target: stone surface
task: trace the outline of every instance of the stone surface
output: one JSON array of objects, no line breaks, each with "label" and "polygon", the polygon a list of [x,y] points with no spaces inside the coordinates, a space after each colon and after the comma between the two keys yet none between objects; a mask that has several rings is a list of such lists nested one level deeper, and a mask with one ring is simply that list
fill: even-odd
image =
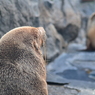
[{"label": "stone surface", "polygon": [[79,68],[86,69],[95,70],[95,62],[94,55],[95,57],[95,52],[81,52],[76,54],[78,55],[68,59],[68,63],[70,63],[74,66],[78,67]]},{"label": "stone surface", "polygon": [[[63,84],[67,83],[69,83],[64,86],[65,87],[69,88],[73,89],[71,90],[80,91],[74,95],[95,95],[95,89],[94,91],[95,87],[95,62],[94,55],[95,57],[95,52],[86,52],[78,51],[74,51],[75,49],[73,48],[77,48],[78,46],[78,44],[75,45],[72,45],[73,52],[72,50],[68,50],[70,49],[68,48],[66,53],[64,53],[61,55],[55,60],[47,66],[47,81],[50,80],[48,81],[59,83],[65,83]],[[60,88],[59,87],[59,86],[57,87],[56,85],[56,89]],[[81,50],[82,47],[81,45],[81,48],[77,49],[80,50]],[[63,91],[60,91],[60,93],[63,93]],[[69,93],[68,90],[67,93]],[[83,47],[84,49],[84,46]]]},{"label": "stone surface", "polygon": [[27,25],[28,27],[28,25],[33,26],[39,26],[39,23],[36,22],[39,22],[38,16],[40,15],[39,12],[38,8],[38,4],[37,0],[35,1],[36,0],[32,0],[33,3],[30,2],[30,0],[25,1],[21,0],[20,1],[18,0],[11,0],[7,1],[5,0],[1,0],[0,3],[0,27],[1,25],[0,29],[0,33],[1,32],[5,33],[11,29],[12,29],[18,26],[23,26]]},{"label": "stone surface", "polygon": [[[49,95],[78,95],[79,93],[79,91],[77,89],[71,88],[60,86],[52,86],[48,85]],[[84,94],[83,93],[83,95],[84,95]]]},{"label": "stone surface", "polygon": [[66,42],[65,44],[64,40],[60,34],[58,34],[54,26],[55,25],[49,24],[46,28],[47,33],[46,33],[48,38],[46,43],[47,51],[47,59],[51,60],[49,61],[54,60],[54,58],[58,56],[62,51],[62,48],[66,47]]},{"label": "stone surface", "polygon": [[64,29],[60,29],[58,30],[59,32],[63,37],[65,41],[69,43],[70,42],[74,40],[78,37],[79,28],[75,25],[71,24],[68,24]]},{"label": "stone surface", "polygon": [[81,26],[81,20],[80,15],[81,17],[80,13],[75,11],[74,7],[76,7],[76,4],[79,3],[78,0],[75,1],[75,0],[73,2],[70,0],[64,0],[64,4],[63,8],[65,13],[67,24],[67,25],[70,24],[75,25],[80,28]]}]

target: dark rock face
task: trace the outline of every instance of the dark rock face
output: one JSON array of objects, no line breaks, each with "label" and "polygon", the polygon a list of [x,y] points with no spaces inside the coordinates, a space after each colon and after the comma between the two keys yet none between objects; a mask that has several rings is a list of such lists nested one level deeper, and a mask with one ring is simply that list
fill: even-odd
[{"label": "dark rock face", "polygon": [[78,35],[79,29],[76,25],[70,24],[68,24],[65,28],[61,28],[59,29],[57,28],[60,34],[62,35],[65,41],[70,42],[76,39]]},{"label": "dark rock face", "polygon": [[[64,33],[62,33],[62,34],[64,38],[65,39],[67,39],[65,40],[69,42],[74,40],[76,40],[74,39],[78,36],[79,28],[75,25],[69,24],[65,27],[67,28],[64,28]],[[66,36],[65,37],[65,35],[66,35]]]}]

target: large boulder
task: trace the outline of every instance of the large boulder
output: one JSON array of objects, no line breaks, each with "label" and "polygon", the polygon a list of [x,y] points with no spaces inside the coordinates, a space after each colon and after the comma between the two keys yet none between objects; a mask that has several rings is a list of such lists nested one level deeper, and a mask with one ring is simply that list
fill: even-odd
[{"label": "large boulder", "polygon": [[81,26],[81,17],[79,12],[75,12],[75,10],[73,8],[71,2],[73,1],[68,0],[64,0],[63,5],[61,8],[61,10],[64,16],[64,20],[63,25],[66,27],[62,27],[56,26],[56,27],[58,31],[63,37],[65,41],[70,42],[76,39],[78,35],[79,30]]},{"label": "large boulder", "polygon": [[55,56],[56,57],[63,52],[63,48],[66,47],[66,42],[65,44],[64,40],[61,35],[57,33],[57,31],[54,26],[55,25],[49,24],[46,28],[47,33],[46,31],[47,35],[47,37],[48,37],[46,45],[47,49],[47,59],[50,61],[54,60]]}]

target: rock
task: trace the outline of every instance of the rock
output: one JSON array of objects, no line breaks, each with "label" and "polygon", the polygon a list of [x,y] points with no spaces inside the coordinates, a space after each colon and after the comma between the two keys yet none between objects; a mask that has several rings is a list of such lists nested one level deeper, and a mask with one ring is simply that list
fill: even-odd
[{"label": "rock", "polygon": [[51,10],[53,5],[53,0],[46,0],[44,1],[44,5],[47,9]]},{"label": "rock", "polygon": [[[47,22],[46,20],[48,19],[48,23],[50,23],[54,24],[54,25],[62,28],[63,26],[64,28],[64,16],[60,8],[58,8],[62,6],[60,6],[61,4],[61,0],[60,1],[54,0],[45,0],[41,3],[40,7],[41,6],[40,10],[41,8],[41,16],[43,17],[44,15],[44,18],[42,18],[44,22]],[[43,6],[43,7],[42,8],[42,6]],[[51,18],[51,19],[50,20],[50,18]]]},{"label": "rock", "polygon": [[[80,36],[77,36],[81,34],[81,38],[82,37],[82,33],[81,32],[80,34],[81,30],[85,32],[86,35],[87,23],[89,17],[95,10],[94,6],[95,2],[85,3],[81,3],[80,0],[74,0],[72,1],[68,0],[64,0],[63,5],[63,9],[61,6],[61,11],[63,11],[64,17],[65,21],[64,19],[64,24],[62,25],[66,26],[61,28],[60,27],[56,27],[59,33],[63,34],[65,34],[62,36],[65,37],[64,40],[66,39],[67,42],[69,41],[67,39],[71,39],[71,41],[69,42],[76,40],[76,36],[77,38]],[[66,28],[68,25],[72,25],[71,29]],[[65,27],[65,30],[69,30],[68,31],[67,33],[67,31],[64,33],[64,29]],[[74,36],[69,36],[68,37],[68,32],[69,34],[70,35],[70,34]],[[81,42],[83,41],[79,38],[79,39]],[[73,26],[75,27],[77,28],[73,28]],[[61,5],[60,2],[59,4]],[[74,31],[76,32],[71,32]],[[58,4],[57,5],[58,7]],[[73,31],[70,31],[71,30]],[[76,34],[78,35],[75,35]]]},{"label": "rock", "polygon": [[76,70],[77,68],[73,66],[68,63],[67,64],[67,59],[74,56],[73,52],[72,54],[62,53],[59,57],[54,60],[53,62],[49,63],[49,65],[47,65],[47,71],[50,71],[54,73],[54,74],[63,72],[64,71],[69,69],[72,70]]},{"label": "rock", "polygon": [[46,78],[47,82],[59,83],[63,85],[67,85],[69,83],[66,79],[61,76],[55,74],[49,71],[47,73],[47,80]]},{"label": "rock", "polygon": [[[92,84],[94,87],[93,83],[88,82],[90,83],[87,82],[77,81],[78,82],[74,81],[73,82],[74,84],[67,85],[63,86],[53,85],[48,85],[48,87],[49,95],[57,95],[55,94],[60,95],[65,95],[63,94],[70,95],[95,95],[95,91],[93,86],[93,88],[86,86],[89,85],[91,86]],[[71,80],[71,82],[72,82],[72,81]],[[76,85],[75,86],[75,84],[76,84]],[[80,85],[82,86],[79,86]],[[77,86],[79,87],[76,87]],[[82,87],[83,86],[85,87]]]},{"label": "rock", "polygon": [[[95,53],[89,52],[71,52],[73,51],[65,53],[64,53],[51,63],[47,66],[47,79],[50,78],[48,79],[55,82],[68,83],[70,84],[63,86],[68,88],[71,89],[72,89],[79,92],[74,95],[94,95],[95,93],[95,67],[94,69],[95,65],[95,58],[94,60]],[[63,90],[61,90],[61,89],[62,85],[59,90],[59,86],[54,86],[56,88],[52,89],[53,86],[50,86],[52,88],[48,88],[50,89],[49,92],[50,93],[56,92],[56,93],[65,93],[65,92],[63,92]],[[70,95],[72,94],[68,92],[68,89],[66,93],[67,93],[71,94]],[[60,92],[57,91],[59,91],[60,89]],[[50,95],[52,95],[51,93]],[[65,90],[66,91],[66,88]]]},{"label": "rock", "polygon": [[38,4],[37,0],[35,1],[36,0],[32,0],[32,2],[29,0],[26,1],[20,0],[21,1],[17,0],[11,0],[7,1],[5,0],[1,0],[0,3],[1,7],[0,5],[0,26],[1,26],[0,28],[0,32],[6,33],[8,31],[14,28],[19,26],[23,26],[27,25],[28,27],[28,25],[33,26],[39,26],[39,18],[38,18],[40,14],[39,13]]},{"label": "rock", "polygon": [[75,11],[73,7],[75,7],[78,1],[79,0],[74,1],[76,0],[73,1],[73,5],[72,6],[72,1],[68,0],[64,0],[64,6],[63,7],[66,19],[67,25],[69,24],[76,25],[79,29],[81,26],[81,18],[80,13]]},{"label": "rock", "polygon": [[46,31],[47,37],[48,38],[46,43],[47,51],[47,59],[49,59],[49,61],[54,60],[54,58],[58,56],[62,51],[63,48],[66,47],[66,42],[65,44],[64,40],[60,34],[58,34],[54,26],[55,25],[49,24],[46,28],[47,33]]},{"label": "rock", "polygon": [[[76,89],[67,87],[59,86],[54,86],[48,85],[49,95],[78,95],[80,91]],[[83,93],[82,95],[84,95]],[[88,95],[88,94],[87,93],[87,95]]]},{"label": "rock", "polygon": [[56,28],[64,28],[66,26],[65,23],[65,19],[64,15],[60,9],[59,9],[54,5],[50,13],[51,13],[52,22]]},{"label": "rock", "polygon": [[[49,24],[52,23],[51,15],[48,8],[47,8],[48,6],[47,2],[44,2],[43,0],[39,3],[40,16],[39,15],[40,25],[42,25],[42,26],[47,26]],[[46,6],[47,3],[47,6]],[[46,3],[46,4],[45,4]],[[45,4],[45,5],[44,4]],[[52,8],[51,9],[52,9]]]},{"label": "rock", "polygon": [[78,36],[79,28],[75,25],[69,24],[63,29],[59,30],[60,34],[61,34],[66,42],[70,42],[76,39]]},{"label": "rock", "polygon": [[[63,12],[63,16],[64,20],[62,21],[63,23],[63,27],[56,26],[56,27],[58,31],[63,37],[65,41],[70,42],[75,40],[78,36],[80,30],[81,24],[81,16],[79,12],[75,12],[74,9],[73,9],[71,4],[70,1],[64,0],[63,11],[61,7],[61,9]],[[68,9],[69,7],[69,11]]]},{"label": "rock", "polygon": [[[68,12],[67,11],[66,9],[63,13],[62,11],[62,7],[58,7],[60,6],[65,6],[65,4],[64,2],[61,1],[58,2],[57,0],[58,3],[55,3],[56,1],[52,1],[52,3],[48,0],[45,1],[45,6],[41,9],[42,11],[41,10],[42,13],[41,14],[42,22],[44,22],[44,25],[51,23],[54,24],[55,27],[62,36],[63,36],[64,40],[67,40],[65,41],[69,42],[73,40],[77,37],[80,25],[81,19],[80,20],[80,15],[79,15],[75,13],[72,15],[69,16],[69,12],[67,13],[65,13],[65,11]],[[50,8],[48,4],[49,2],[51,5],[51,10],[48,8]],[[68,15],[64,16],[64,13]],[[63,3],[64,3],[64,5],[62,5]],[[74,11],[73,8],[72,11]],[[46,15],[45,16],[45,17],[42,16]],[[72,12],[70,13],[72,14]],[[72,16],[72,20],[71,18]],[[42,5],[43,7],[43,4]]]},{"label": "rock", "polygon": [[68,59],[68,63],[70,63],[74,66],[78,68],[86,69],[95,70],[95,62],[94,55],[95,57],[95,52],[79,52],[77,55],[76,57],[76,55],[71,58]]},{"label": "rock", "polygon": [[67,48],[67,52],[74,52],[84,50],[86,49],[86,46],[83,44],[82,43],[78,44],[74,43],[70,43]]},{"label": "rock", "polygon": [[47,53],[47,58],[48,62],[50,62],[54,60],[54,58],[58,56],[59,54],[59,50],[57,49],[55,44],[52,38],[48,38],[46,43],[47,45],[46,44],[47,50],[46,55]]},{"label": "rock", "polygon": [[59,27],[58,25],[55,25],[58,31],[63,37],[65,41],[70,42],[76,39],[78,35],[79,29],[81,26],[81,16],[79,12],[75,12],[75,11],[72,6],[71,1],[67,0],[64,0],[63,8],[62,6],[61,9],[63,12],[63,16],[64,20],[62,20],[63,24],[63,27]]}]

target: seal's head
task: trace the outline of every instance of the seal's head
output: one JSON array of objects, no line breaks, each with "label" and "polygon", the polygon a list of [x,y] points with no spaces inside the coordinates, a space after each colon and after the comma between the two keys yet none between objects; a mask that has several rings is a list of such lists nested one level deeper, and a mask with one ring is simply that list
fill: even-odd
[{"label": "seal's head", "polygon": [[24,47],[26,48],[29,47],[27,48],[32,47],[32,49],[36,49],[34,50],[38,52],[36,53],[42,53],[40,52],[40,48],[44,43],[46,38],[45,31],[43,28],[44,27],[38,27],[38,28],[27,26],[23,26],[25,27],[19,27],[12,30],[7,33],[2,37],[0,42],[5,45],[4,43],[8,43],[8,45],[13,44],[15,44],[19,45],[20,49],[21,47],[25,48]]}]

